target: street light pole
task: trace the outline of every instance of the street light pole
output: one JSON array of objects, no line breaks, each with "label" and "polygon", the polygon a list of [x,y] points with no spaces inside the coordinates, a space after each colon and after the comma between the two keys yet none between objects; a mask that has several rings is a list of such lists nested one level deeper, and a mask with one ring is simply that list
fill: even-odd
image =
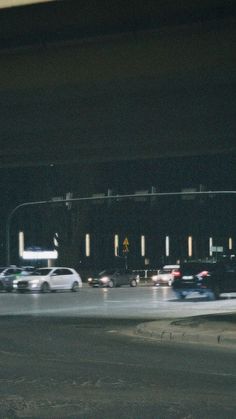
[{"label": "street light pole", "polygon": [[[45,205],[54,205],[62,203],[75,202],[84,202],[104,200],[134,199],[135,197],[137,200],[137,194],[128,194],[124,195],[118,195],[98,196],[75,198],[53,200],[37,201],[25,202],[18,205],[11,210],[7,218],[6,225],[6,262],[8,267],[11,262],[11,245],[10,241],[11,229],[11,222],[14,214],[20,209],[24,207],[30,206]],[[174,192],[163,192],[139,193],[138,197],[145,197],[149,198],[154,197],[164,197],[194,195],[194,196],[201,195],[232,195],[236,194],[236,190],[226,191],[196,191]]]},{"label": "street light pole", "polygon": [[31,202],[25,202],[18,205],[11,210],[7,218],[6,225],[6,262],[8,267],[11,263],[11,254],[10,239],[11,227],[11,223],[13,216],[16,212],[18,210],[23,207],[33,205],[40,205],[45,204],[52,201],[35,201]]}]

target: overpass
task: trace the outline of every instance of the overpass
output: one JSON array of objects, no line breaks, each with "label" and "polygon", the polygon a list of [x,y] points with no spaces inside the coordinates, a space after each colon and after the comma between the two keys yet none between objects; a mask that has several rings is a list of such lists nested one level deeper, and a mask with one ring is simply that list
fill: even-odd
[{"label": "overpass", "polygon": [[236,6],[234,1],[214,0],[183,1],[157,0],[136,1],[110,0],[78,0],[74,1],[58,1],[23,7],[0,10],[0,127],[0,167],[42,165],[71,162],[85,164],[89,161],[131,160],[193,155],[232,153],[236,152],[235,127],[235,83]]}]

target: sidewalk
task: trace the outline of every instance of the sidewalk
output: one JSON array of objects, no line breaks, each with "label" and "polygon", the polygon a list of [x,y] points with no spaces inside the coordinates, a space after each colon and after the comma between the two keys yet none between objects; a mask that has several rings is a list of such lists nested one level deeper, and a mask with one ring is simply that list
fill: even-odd
[{"label": "sidewalk", "polygon": [[160,341],[187,342],[191,343],[214,344],[227,346],[236,345],[236,313],[230,314],[222,314],[198,316],[179,319],[160,320],[142,323],[136,327],[136,334],[156,339]]}]

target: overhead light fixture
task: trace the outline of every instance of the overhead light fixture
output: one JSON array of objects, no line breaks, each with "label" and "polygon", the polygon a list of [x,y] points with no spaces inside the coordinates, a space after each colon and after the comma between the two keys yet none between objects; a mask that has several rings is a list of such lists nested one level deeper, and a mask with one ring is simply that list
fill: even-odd
[{"label": "overhead light fixture", "polygon": [[8,8],[12,7],[23,6],[40,3],[44,3],[54,1],[56,0],[1,0],[0,3],[0,9],[3,8]]}]

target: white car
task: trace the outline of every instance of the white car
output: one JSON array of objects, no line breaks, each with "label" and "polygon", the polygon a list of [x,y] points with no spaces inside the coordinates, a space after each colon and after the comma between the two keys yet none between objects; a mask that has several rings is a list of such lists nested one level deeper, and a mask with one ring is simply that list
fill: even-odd
[{"label": "white car", "polygon": [[175,277],[180,275],[180,271],[179,270],[180,266],[178,265],[164,265],[162,269],[158,270],[157,274],[152,276],[152,279],[153,285],[159,286],[160,285],[166,285],[171,286]]},{"label": "white car", "polygon": [[82,287],[82,281],[80,276],[75,270],[71,268],[61,267],[53,267],[51,268],[39,268],[35,270],[32,274],[26,276],[22,276],[17,279],[13,280],[13,288],[19,292],[30,291],[37,291],[46,292],[60,290],[70,290],[76,292],[78,288]]}]

